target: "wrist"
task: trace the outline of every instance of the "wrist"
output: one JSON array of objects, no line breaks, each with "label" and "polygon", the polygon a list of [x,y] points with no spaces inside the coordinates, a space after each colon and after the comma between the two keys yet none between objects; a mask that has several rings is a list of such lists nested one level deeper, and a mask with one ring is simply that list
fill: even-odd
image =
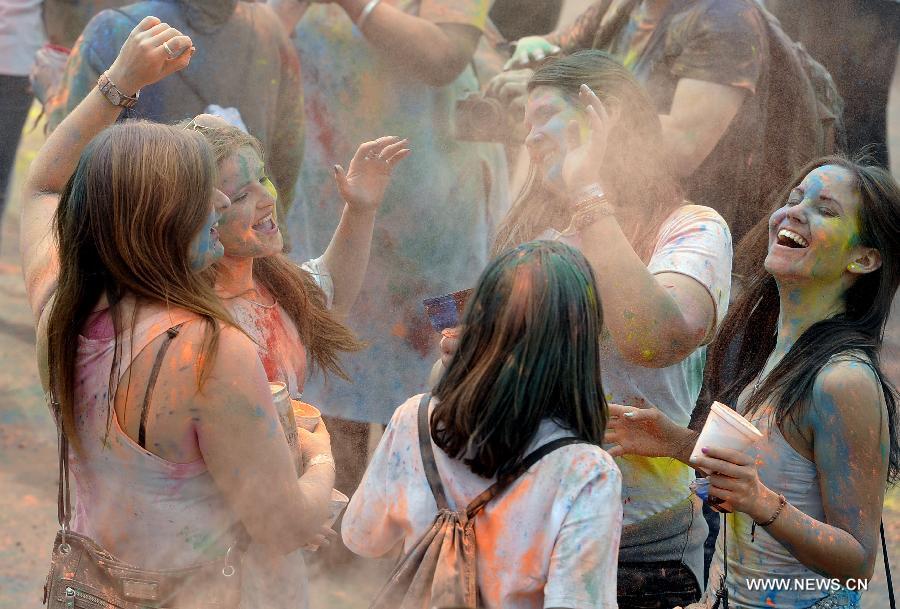
[{"label": "wrist", "polygon": [[129,76],[127,71],[118,67],[115,62],[105,73],[109,79],[121,93],[127,96],[134,96],[142,87],[142,83],[136,82]]},{"label": "wrist", "polygon": [[343,213],[345,215],[350,219],[359,220],[370,221],[374,222],[377,212],[377,208],[371,208],[353,205],[349,203],[345,203],[345,207]]},{"label": "wrist", "polygon": [[325,452],[320,452],[310,456],[309,458],[305,460],[305,468],[310,468],[316,466],[324,466],[329,467],[332,471],[336,471],[336,466],[332,454]]},{"label": "wrist", "polygon": [[782,503],[783,495],[776,493],[759,483],[761,488],[758,494],[759,498],[755,503],[751,514],[748,509],[748,514],[754,522],[759,526],[767,526],[773,523],[780,515],[783,508]]}]

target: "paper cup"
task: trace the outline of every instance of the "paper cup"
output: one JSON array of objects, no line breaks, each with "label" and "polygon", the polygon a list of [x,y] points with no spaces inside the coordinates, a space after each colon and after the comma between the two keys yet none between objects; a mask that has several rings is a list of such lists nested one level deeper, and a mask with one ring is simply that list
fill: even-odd
[{"label": "paper cup", "polygon": [[339,516],[349,503],[349,498],[345,495],[336,489],[332,489],[331,493],[330,504],[329,502],[330,514],[327,523],[327,527],[333,527]]},{"label": "paper cup", "polygon": [[697,440],[695,447],[691,454],[691,460],[697,457],[703,456],[701,449],[705,447],[727,448],[744,452],[755,444],[762,437],[762,433],[751,423],[735,411],[718,402],[714,402],[706,422]]},{"label": "paper cup", "polygon": [[314,431],[321,420],[321,412],[315,407],[307,403],[292,399],[291,402],[297,426],[311,432]]}]

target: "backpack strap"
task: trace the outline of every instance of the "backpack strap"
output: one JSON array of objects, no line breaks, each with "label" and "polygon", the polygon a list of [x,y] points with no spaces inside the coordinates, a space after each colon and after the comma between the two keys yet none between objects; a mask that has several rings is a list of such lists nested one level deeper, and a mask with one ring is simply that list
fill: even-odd
[{"label": "backpack strap", "polygon": [[426,476],[439,510],[445,510],[449,507],[437,467],[431,441],[428,410],[431,397],[431,393],[426,393],[421,398],[418,411],[418,431],[420,452]]},{"label": "backpack strap", "polygon": [[472,500],[466,509],[467,518],[472,519],[490,501],[504,491],[541,459],[556,450],[568,445],[581,443],[590,444],[584,440],[574,437],[564,437],[546,443],[527,455],[517,467],[511,471],[500,476],[496,482]]},{"label": "backpack strap", "polygon": [[146,426],[149,413],[149,408],[153,392],[160,370],[163,359],[173,339],[177,336],[182,324],[170,328],[166,331],[167,335],[157,355],[149,377],[148,386],[143,401],[139,427],[138,443],[142,448],[146,449]]}]

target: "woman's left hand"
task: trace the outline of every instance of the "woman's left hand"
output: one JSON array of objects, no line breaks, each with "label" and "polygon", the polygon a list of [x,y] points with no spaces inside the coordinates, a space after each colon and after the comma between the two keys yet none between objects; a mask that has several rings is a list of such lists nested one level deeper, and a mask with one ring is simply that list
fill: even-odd
[{"label": "woman's left hand", "polygon": [[568,149],[563,163],[562,177],[570,193],[574,193],[600,181],[600,171],[606,151],[610,129],[613,121],[609,113],[597,96],[586,84],[582,84],[579,93],[580,100],[585,104],[588,123],[588,136],[582,139],[580,122],[574,120],[569,123],[566,136]]},{"label": "woman's left hand", "polygon": [[709,494],[725,501],[718,507],[745,513],[758,522],[763,522],[769,519],[778,507],[778,496],[769,489],[758,479],[758,459],[737,450],[713,447],[704,447],[701,451],[704,455],[691,460],[692,465],[708,473],[709,485]]},{"label": "woman's left hand", "polygon": [[380,207],[394,168],[401,160],[409,155],[411,151],[407,148],[408,140],[393,136],[388,136],[360,145],[350,163],[348,172],[341,165],[335,165],[334,170],[335,180],[342,197],[353,212],[374,214]]}]

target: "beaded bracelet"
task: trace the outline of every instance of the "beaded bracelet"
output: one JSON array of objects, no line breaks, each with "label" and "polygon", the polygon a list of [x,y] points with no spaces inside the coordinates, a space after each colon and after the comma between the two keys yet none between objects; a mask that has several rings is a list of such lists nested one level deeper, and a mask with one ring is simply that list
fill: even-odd
[{"label": "beaded bracelet", "polygon": [[769,526],[774,523],[787,504],[787,501],[784,495],[779,493],[779,506],[769,520],[763,523],[757,523],[754,519],[751,529],[751,541],[755,541],[755,530],[757,525],[764,528]]}]

